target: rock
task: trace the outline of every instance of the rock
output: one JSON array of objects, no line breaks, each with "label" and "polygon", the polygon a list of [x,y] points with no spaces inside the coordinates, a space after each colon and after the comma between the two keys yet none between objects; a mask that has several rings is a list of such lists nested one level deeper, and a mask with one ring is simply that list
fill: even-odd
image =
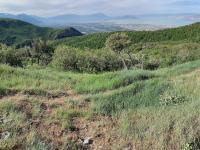
[{"label": "rock", "polygon": [[123,149],[125,150],[132,150],[132,145],[130,144],[128,144],[126,148]]},{"label": "rock", "polygon": [[73,133],[72,134],[68,134],[67,137],[68,140],[71,141],[78,141],[79,143],[79,138],[77,134]]},{"label": "rock", "polygon": [[42,103],[40,107],[41,109],[46,110],[48,109],[48,105],[44,103]]},{"label": "rock", "polygon": [[7,118],[6,116],[0,116],[0,123],[4,123],[5,124],[11,122],[12,120]]},{"label": "rock", "polygon": [[9,138],[11,134],[10,132],[6,131],[7,132],[0,133],[0,138],[1,140],[5,140]]},{"label": "rock", "polygon": [[12,121],[11,119],[4,119],[3,122],[4,124],[8,123]]},{"label": "rock", "polygon": [[81,144],[85,143],[84,142],[84,139],[80,138],[79,140],[78,138],[78,143]]},{"label": "rock", "polygon": [[103,135],[100,133],[98,134],[94,137],[99,138]]},{"label": "rock", "polygon": [[90,137],[89,137],[85,139],[83,143],[85,145],[89,145],[93,144],[93,139]]},{"label": "rock", "polygon": [[4,119],[2,118],[0,118],[0,123],[4,123]]},{"label": "rock", "polygon": [[74,126],[70,126],[69,129],[69,131],[74,132],[79,131],[79,128],[78,128]]}]

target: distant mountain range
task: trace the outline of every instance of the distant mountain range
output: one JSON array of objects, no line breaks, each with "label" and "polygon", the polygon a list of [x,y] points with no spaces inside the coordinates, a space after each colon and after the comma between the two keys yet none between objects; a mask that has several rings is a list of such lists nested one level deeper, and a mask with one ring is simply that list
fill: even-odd
[{"label": "distant mountain range", "polygon": [[43,18],[41,17],[24,14],[21,14],[17,15],[5,13],[0,13],[0,18],[2,18],[15,19],[23,21],[36,25],[42,24],[42,22]]},{"label": "distant mountain range", "polygon": [[135,19],[137,18],[133,16],[127,16],[129,15],[123,16],[118,16],[112,17],[114,16],[108,16],[104,14],[100,13],[95,14],[83,15],[70,14],[62,15],[51,17],[40,17],[31,15],[23,14],[16,15],[4,13],[0,13],[0,18],[5,18],[18,19],[27,22],[37,25],[44,26],[65,26],[71,24],[87,23],[91,23],[104,22],[115,20]]},{"label": "distant mountain range", "polygon": [[155,30],[172,27],[185,25],[200,21],[200,14],[156,14],[140,15],[136,16],[132,15],[116,16],[109,16],[102,13],[100,13],[85,15],[69,14],[61,15],[50,17],[41,17],[32,15],[22,14],[16,15],[5,13],[0,13],[0,18],[7,18],[16,19],[30,23],[36,25],[44,27],[50,27],[63,28],[72,26],[76,28],[83,33],[88,34],[88,33],[105,32],[115,31],[134,30]]}]

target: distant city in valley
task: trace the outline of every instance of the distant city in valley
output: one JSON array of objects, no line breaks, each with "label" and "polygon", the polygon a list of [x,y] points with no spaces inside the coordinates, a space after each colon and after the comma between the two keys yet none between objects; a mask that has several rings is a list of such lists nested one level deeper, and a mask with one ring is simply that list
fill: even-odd
[{"label": "distant city in valley", "polygon": [[98,32],[124,31],[134,30],[137,31],[147,30],[148,31],[152,31],[160,29],[168,28],[186,25],[196,22],[200,21],[200,14],[158,14],[140,15],[136,16],[132,15],[116,16],[111,16],[100,13],[85,15],[68,14],[50,17],[43,17],[25,14],[21,14],[17,15],[6,13],[0,13],[0,18],[8,18],[21,20],[32,24],[44,27],[48,27],[63,28],[71,26],[74,27],[83,33],[86,34]]}]

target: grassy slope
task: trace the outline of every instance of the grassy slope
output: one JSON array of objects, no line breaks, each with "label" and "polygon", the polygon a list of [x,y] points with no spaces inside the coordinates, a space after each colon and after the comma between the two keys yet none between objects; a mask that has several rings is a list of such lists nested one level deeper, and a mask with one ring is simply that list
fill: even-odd
[{"label": "grassy slope", "polygon": [[[96,75],[92,74],[79,74],[67,72],[59,72],[49,69],[17,69],[2,65],[0,67],[0,91],[2,96],[16,91],[28,94],[43,96],[57,97],[65,93],[68,89],[73,89],[78,93],[86,95],[85,99],[91,102],[91,106],[89,111],[101,115],[115,116],[120,122],[119,128],[121,132],[121,136],[126,138],[127,141],[136,149],[182,149],[188,143],[194,142],[195,138],[199,138],[198,133],[200,121],[199,116],[199,92],[199,75],[200,61],[196,61],[169,68],[162,69],[155,71],[134,70],[100,74]],[[0,113],[6,113],[17,118],[20,123],[20,117],[23,121],[23,114],[20,112],[14,113],[16,108],[8,102],[2,101],[0,105]],[[72,116],[76,116],[80,113],[76,112],[70,113],[70,110],[59,108],[50,119],[61,119],[62,122],[68,119]],[[161,95],[164,95],[164,97],[161,102]],[[34,104],[37,109],[38,105],[34,103]],[[166,102],[164,106],[160,104]],[[115,149],[117,145],[113,145]]]},{"label": "grassy slope", "polygon": [[[131,32],[127,32],[133,43],[155,42],[172,41],[199,41],[200,23],[196,23],[194,24],[182,27],[170,29],[161,30],[157,31],[143,31]],[[63,44],[68,45],[74,47],[83,48],[88,47],[86,48],[97,49],[104,47],[106,39],[108,38],[111,33],[97,33],[95,34],[87,35],[80,37],[69,38],[59,41],[56,42],[56,44]]]}]

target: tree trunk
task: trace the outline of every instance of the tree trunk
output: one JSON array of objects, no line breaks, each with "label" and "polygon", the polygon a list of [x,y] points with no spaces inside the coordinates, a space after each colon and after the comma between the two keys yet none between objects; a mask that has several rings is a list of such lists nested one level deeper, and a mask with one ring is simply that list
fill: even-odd
[{"label": "tree trunk", "polygon": [[124,59],[122,58],[124,57],[120,57],[122,61],[124,69],[127,70],[128,70],[128,68]]},{"label": "tree trunk", "polygon": [[40,57],[38,57],[37,60],[38,66],[40,62]]},{"label": "tree trunk", "polygon": [[131,62],[131,65],[133,68],[134,62],[130,53],[128,53],[129,58]]}]

